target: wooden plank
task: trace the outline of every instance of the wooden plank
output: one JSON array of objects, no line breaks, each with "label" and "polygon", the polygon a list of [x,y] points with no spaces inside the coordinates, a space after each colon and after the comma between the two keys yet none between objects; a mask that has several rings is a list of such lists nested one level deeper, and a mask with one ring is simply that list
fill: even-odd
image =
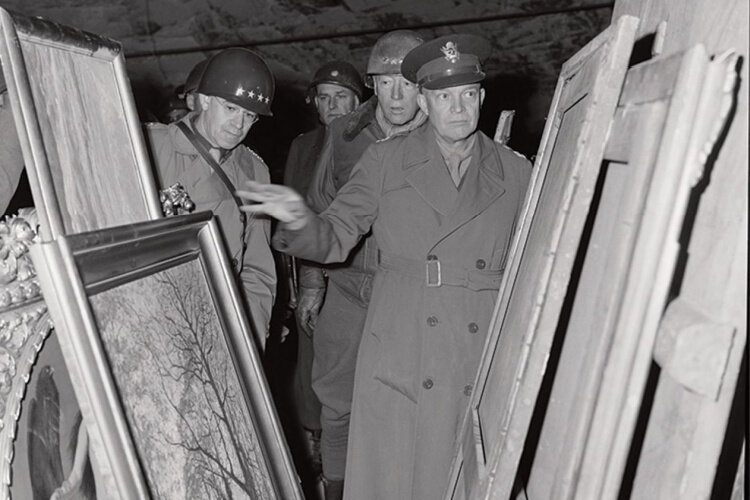
[{"label": "wooden plank", "polygon": [[[601,193],[598,207],[592,207],[593,225],[589,241],[584,246],[586,252],[576,289],[570,291],[572,304],[569,321],[557,334],[565,337],[554,377],[554,381],[527,486],[527,492],[531,498],[570,498],[574,489],[588,426],[590,422],[603,365],[610,347],[610,339],[606,334],[617,311],[617,301],[624,284],[622,269],[627,267],[643,206],[642,190],[648,186],[654,159],[652,158],[632,158],[637,164],[609,162],[602,170]],[[631,121],[633,129],[621,131],[645,146],[655,146],[658,142],[666,113],[664,103],[656,102],[633,111],[628,116],[637,116],[639,120]]]},{"label": "wooden plank", "polygon": [[624,18],[596,38],[563,66],[534,169],[525,205],[496,307],[470,408],[463,426],[463,447],[458,451],[454,469],[465,464],[463,489],[467,498],[506,498],[510,495],[534,404],[538,392],[578,243],[596,182],[607,134],[624,78],[638,20],[634,18]]},{"label": "wooden plank", "polygon": [[[638,82],[640,93],[633,87],[623,92],[611,135],[619,163],[609,163],[604,178],[600,204],[592,216],[593,225],[576,291],[572,299],[570,319],[564,331],[565,337],[527,489],[532,498],[610,498],[616,491],[603,492],[591,486],[602,480],[608,464],[624,464],[630,450],[629,445],[633,424],[619,426],[615,437],[602,443],[604,432],[593,438],[588,434],[613,423],[607,418],[627,414],[625,398],[639,402],[634,386],[626,396],[617,393],[618,386],[609,384],[607,378],[642,383],[644,374],[631,372],[631,365],[642,366],[633,354],[639,341],[653,346],[654,332],[647,329],[623,331],[621,317],[631,317],[631,324],[642,320],[622,308],[623,301],[636,309],[635,302],[642,301],[642,308],[659,308],[658,288],[672,279],[659,280],[659,273],[667,274],[675,262],[662,257],[660,243],[676,220],[681,217],[691,173],[699,162],[698,155],[690,143],[708,138],[691,132],[704,129],[697,122],[716,123],[708,117],[697,118],[708,101],[716,105],[722,96],[715,85],[705,84],[711,80],[708,57],[701,46],[686,53],[657,59],[630,69],[626,83]],[[602,403],[611,405],[609,416],[597,420],[593,415],[602,413]],[[649,282],[647,273],[634,280],[638,269],[652,269],[654,282]],[[665,164],[665,151],[670,152],[672,165]],[[647,495],[634,498],[661,498],[665,495]],[[656,271],[650,261],[661,263]],[[609,471],[611,478],[622,473]],[[650,246],[651,254],[641,250]],[[672,81],[673,90],[664,84]],[[682,189],[675,181],[682,179]],[[610,371],[617,365],[620,371]]]},{"label": "wooden plank", "polygon": [[[709,156],[707,171],[691,199],[692,217],[683,230],[685,237],[683,252],[684,265],[676,281],[679,286],[679,297],[687,303],[700,305],[718,323],[735,327],[736,349],[741,350],[747,339],[747,289],[748,131],[748,96],[750,41],[747,36],[750,8],[746,0],[725,0],[718,9],[715,1],[701,0],[691,3],[689,8],[673,0],[616,0],[613,19],[624,14],[641,16],[642,22],[639,31],[644,35],[651,33],[660,22],[667,21],[664,44],[664,54],[677,52],[697,43],[704,44],[709,52],[719,57],[731,50],[744,60],[738,68],[739,78],[735,89],[737,101],[731,112],[731,121],[720,137],[720,147]],[[661,488],[683,488],[700,496],[714,486],[714,493],[722,497],[731,496],[729,481],[719,479],[735,473],[720,467],[734,467],[738,456],[720,462],[721,442],[740,443],[747,435],[747,415],[732,427],[728,426],[732,405],[747,408],[747,391],[737,391],[738,367],[734,351],[729,360],[718,399],[700,398],[697,405],[689,390],[681,384],[659,381],[654,398],[652,412],[653,416],[671,413],[671,418],[650,420],[633,491],[647,491],[649,479],[664,478]],[[651,452],[661,448],[671,451],[665,455]],[[741,486],[739,498],[744,497]]]},{"label": "wooden plank", "polygon": [[161,210],[148,156],[125,71],[120,47],[116,42],[42,20],[24,18],[0,9],[1,36],[0,51],[17,128],[41,225],[40,234],[46,240],[61,235],[132,223],[161,217]]},{"label": "wooden plank", "polygon": [[725,63],[710,63],[703,46],[697,46],[686,53],[664,128],[664,134],[656,155],[656,164],[646,197],[637,237],[626,275],[626,286],[621,294],[613,328],[610,352],[603,370],[594,413],[586,438],[586,447],[576,487],[576,494],[582,497],[612,498],[618,494],[651,362],[658,324],[666,303],[679,248],[679,239],[691,187],[700,176],[706,157],[700,150],[716,140],[716,129],[721,127],[726,117],[728,95],[723,85],[728,69]]}]

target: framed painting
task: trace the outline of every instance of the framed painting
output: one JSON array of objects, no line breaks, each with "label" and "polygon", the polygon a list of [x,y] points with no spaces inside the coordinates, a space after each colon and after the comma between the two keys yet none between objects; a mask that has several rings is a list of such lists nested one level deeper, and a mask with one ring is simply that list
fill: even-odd
[{"label": "framed painting", "polygon": [[534,167],[527,196],[491,323],[469,408],[460,433],[447,499],[484,498],[491,493],[493,498],[510,498],[537,397],[541,386],[586,219],[593,197],[609,128],[613,118],[633,47],[638,18],[625,16],[596,37],[563,65]]},{"label": "framed painting", "polygon": [[46,241],[63,234],[77,233],[160,218],[162,213],[155,182],[126,72],[122,49],[119,43],[110,39],[38,18],[29,18],[0,8],[0,57],[31,188],[40,223],[40,237]]},{"label": "framed painting", "polygon": [[261,366],[215,220],[206,212],[62,237],[33,247],[31,251],[81,409],[98,478],[97,487],[125,498],[301,498],[301,490]]}]

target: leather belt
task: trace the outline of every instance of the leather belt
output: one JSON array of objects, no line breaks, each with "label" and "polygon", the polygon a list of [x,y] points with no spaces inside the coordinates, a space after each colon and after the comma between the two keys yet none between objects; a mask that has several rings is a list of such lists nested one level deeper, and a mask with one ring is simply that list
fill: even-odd
[{"label": "leather belt", "polygon": [[440,260],[431,254],[426,260],[411,259],[379,251],[378,257],[380,268],[418,278],[423,279],[426,287],[431,288],[445,286],[455,286],[462,287],[477,291],[484,290],[498,290],[505,268],[497,270],[480,270],[442,264]]}]

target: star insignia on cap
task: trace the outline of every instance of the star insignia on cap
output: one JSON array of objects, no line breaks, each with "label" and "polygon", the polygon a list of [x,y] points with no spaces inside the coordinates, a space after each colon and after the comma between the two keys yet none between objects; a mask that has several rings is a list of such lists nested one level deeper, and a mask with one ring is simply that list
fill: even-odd
[{"label": "star insignia on cap", "polygon": [[255,92],[251,90],[251,91],[248,92],[248,97],[252,99],[255,98]]},{"label": "star insignia on cap", "polygon": [[262,93],[258,93],[258,101],[260,102],[264,102],[264,97]]},{"label": "star insignia on cap", "polygon": [[240,87],[237,88],[235,92],[235,96],[241,96],[246,92],[244,88],[240,86]]},{"label": "star insignia on cap", "polygon": [[454,63],[460,59],[460,54],[456,45],[453,41],[448,41],[440,50],[444,54],[446,61],[447,59],[450,63]]},{"label": "star insignia on cap", "polygon": [[338,76],[339,74],[338,70],[334,70],[331,72],[331,76],[334,77]]}]

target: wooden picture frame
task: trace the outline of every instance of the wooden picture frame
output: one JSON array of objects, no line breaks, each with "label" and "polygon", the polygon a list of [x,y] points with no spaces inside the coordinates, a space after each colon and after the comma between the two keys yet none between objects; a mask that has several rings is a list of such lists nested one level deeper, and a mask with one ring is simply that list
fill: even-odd
[{"label": "wooden picture frame", "polygon": [[541,385],[578,246],[594,191],[608,133],[628,66],[638,24],[638,18],[624,16],[583,48],[563,65],[548,117],[526,198],[494,313],[469,408],[462,426],[447,493],[447,499],[483,498],[491,494],[493,498],[509,498],[511,494],[537,396]]},{"label": "wooden picture frame", "polygon": [[228,492],[251,498],[301,499],[301,491],[265,378],[216,223],[209,212],[205,212],[65,237],[35,246],[31,251],[60,341],[89,434],[91,454],[99,468],[97,489],[118,493],[121,498],[208,498]]},{"label": "wooden picture frame", "polygon": [[117,41],[38,18],[29,18],[0,8],[0,57],[36,209],[39,217],[41,239],[47,241],[61,235],[118,226],[162,217],[156,185],[127,75],[121,46]]},{"label": "wooden picture frame", "polygon": [[[678,297],[669,298],[691,189],[698,183],[732,107],[737,57],[734,53],[713,61],[701,44],[689,50],[643,63],[629,70],[604,156],[609,169],[578,287],[585,292],[575,297],[548,411],[558,422],[549,426],[545,422],[530,479],[529,494],[538,497],[614,498],[619,494],[632,446],[636,428],[652,361],[661,365],[660,384],[682,385],[688,393],[711,400],[718,398],[723,385],[735,386],[722,379],[732,357],[735,377],[743,346],[735,340],[735,328],[711,319],[711,312]],[[691,453],[650,443],[651,433],[674,427],[674,415],[657,397],[650,418],[633,490],[633,498],[659,498],[675,493],[667,489],[676,484],[652,473],[663,474],[667,471],[652,465],[662,459],[681,461]],[[691,489],[691,494],[710,497],[710,484],[701,492]],[[718,458],[721,441],[703,447],[714,446]]]}]

